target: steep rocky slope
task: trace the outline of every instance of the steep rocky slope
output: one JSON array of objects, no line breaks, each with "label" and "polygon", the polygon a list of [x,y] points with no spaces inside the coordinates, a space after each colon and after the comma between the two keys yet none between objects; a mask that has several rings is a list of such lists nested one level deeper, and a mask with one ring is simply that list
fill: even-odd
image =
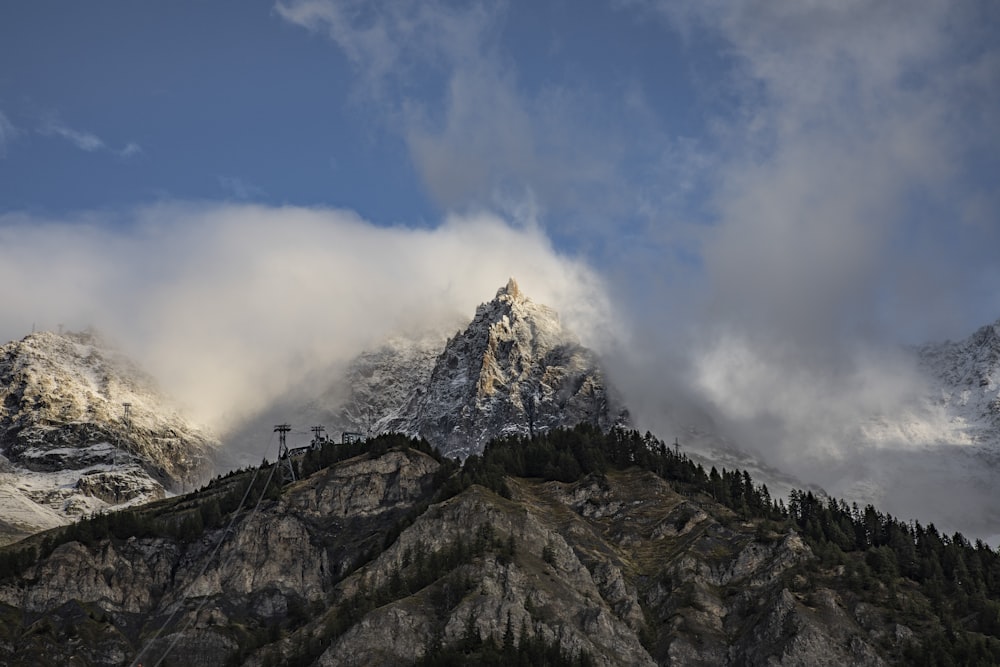
[{"label": "steep rocky slope", "polygon": [[[167,489],[182,490],[206,479],[212,470],[212,456],[219,442],[184,419],[157,390],[153,380],[128,359],[108,346],[92,333],[69,333],[62,335],[42,331],[0,347],[0,530],[8,539],[55,525],[95,510],[162,497]],[[124,421],[124,404],[129,403],[130,420]]]},{"label": "steep rocky slope", "polygon": [[[843,586],[844,575],[829,571],[820,578],[818,559],[795,533],[778,524],[743,519],[702,494],[694,494],[638,467],[610,469],[572,482],[507,477],[504,496],[476,485],[448,493],[463,474],[448,463],[406,446],[397,436],[368,443],[373,450],[325,468],[259,500],[259,510],[244,509],[230,524],[224,511],[207,530],[175,530],[194,516],[209,517],[245,488],[251,473],[235,474],[190,497],[167,500],[139,511],[107,536],[67,542],[52,549],[40,535],[33,546],[52,552],[0,583],[0,659],[8,664],[65,664],[72,655],[81,664],[408,665],[454,653],[473,660],[485,651],[504,651],[510,660],[529,659],[529,650],[599,665],[880,665],[899,657],[913,632]],[[258,507],[259,483],[245,507]]]}]

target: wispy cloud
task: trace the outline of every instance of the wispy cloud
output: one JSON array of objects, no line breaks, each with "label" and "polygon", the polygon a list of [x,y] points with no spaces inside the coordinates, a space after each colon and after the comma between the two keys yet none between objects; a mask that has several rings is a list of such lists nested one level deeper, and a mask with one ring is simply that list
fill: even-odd
[{"label": "wispy cloud", "polygon": [[90,132],[77,130],[67,125],[53,114],[45,116],[37,131],[44,136],[56,136],[66,140],[81,150],[88,152],[107,152],[115,154],[123,158],[130,158],[142,152],[141,146],[134,142],[129,142],[121,149],[114,149],[98,136]]},{"label": "wispy cloud", "polygon": [[240,200],[248,200],[256,198],[266,194],[261,188],[239,177],[234,176],[220,175],[217,180],[221,188],[234,198]]},{"label": "wispy cloud", "polygon": [[129,142],[119,153],[121,157],[128,158],[142,153],[142,149],[137,143],[133,142]]},{"label": "wispy cloud", "polygon": [[20,132],[2,111],[0,111],[0,157],[6,156],[7,147],[17,136]]},{"label": "wispy cloud", "polygon": [[648,115],[634,104],[633,83],[612,95],[559,81],[528,88],[521,83],[517,55],[505,51],[502,35],[509,7],[504,3],[399,2],[367,3],[354,0],[282,0],[275,8],[284,19],[330,37],[358,72],[355,100],[404,140],[415,169],[430,196],[444,210],[460,210],[469,206],[503,207],[518,197],[546,212],[545,222],[561,233],[587,226],[606,227],[608,221],[644,216],[650,200],[673,196],[677,189],[668,180],[652,185],[664,165],[663,156],[677,151],[678,139],[651,125]]},{"label": "wispy cloud", "polygon": [[286,20],[311,30],[324,33],[339,46],[361,76],[363,94],[384,100],[392,85],[401,85],[411,93],[415,90],[413,78],[428,67],[451,69],[463,60],[479,61],[490,46],[490,31],[505,10],[501,4],[475,1],[464,5],[456,5],[435,0],[420,3],[402,2],[396,0],[375,4],[359,0],[286,0],[277,2],[275,11]]}]

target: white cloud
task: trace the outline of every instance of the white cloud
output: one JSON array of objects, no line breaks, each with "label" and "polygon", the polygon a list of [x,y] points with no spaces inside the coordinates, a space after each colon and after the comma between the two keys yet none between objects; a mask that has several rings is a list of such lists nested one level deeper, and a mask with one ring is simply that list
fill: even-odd
[{"label": "white cloud", "polygon": [[122,149],[118,150],[111,147],[102,139],[93,133],[77,130],[67,125],[54,115],[47,115],[37,131],[44,136],[55,136],[63,138],[81,150],[88,152],[95,152],[99,151],[113,153],[123,158],[130,158],[142,152],[141,148],[137,143],[129,142]]},{"label": "white cloud", "polygon": [[489,299],[513,275],[527,294],[560,310],[568,322],[608,322],[601,283],[586,266],[557,255],[539,230],[511,226],[493,215],[452,216],[434,229],[376,228],[349,211],[243,205],[205,206],[179,203],[145,208],[107,220],[96,214],[65,220],[48,220],[21,214],[0,215],[0,298],[6,311],[0,333],[5,341],[26,334],[34,323],[43,328],[95,326],[118,339],[202,419],[222,428],[268,403],[310,375],[349,358],[384,335],[470,319],[479,303]]}]

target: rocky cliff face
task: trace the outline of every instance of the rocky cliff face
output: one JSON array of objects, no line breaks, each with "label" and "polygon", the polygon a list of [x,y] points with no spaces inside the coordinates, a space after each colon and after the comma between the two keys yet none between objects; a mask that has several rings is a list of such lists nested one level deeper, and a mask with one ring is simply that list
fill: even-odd
[{"label": "rocky cliff face", "polygon": [[338,421],[347,430],[402,433],[423,437],[449,456],[464,458],[481,451],[490,439],[511,435],[528,435],[583,422],[592,423],[604,429],[628,419],[623,407],[609,388],[597,356],[561,325],[557,312],[530,300],[512,278],[493,300],[480,306],[471,324],[441,345],[430,339],[412,342],[396,340],[355,360],[345,382],[353,391]]},{"label": "rocky cliff face", "polygon": [[[179,489],[205,480],[212,472],[212,456],[219,442],[184,419],[157,390],[153,381],[132,362],[90,333],[55,334],[43,331],[0,347],[0,462],[0,518],[9,537],[29,533],[99,509],[163,497],[166,489]],[[124,403],[130,406],[130,420],[124,421]]]},{"label": "rocky cliff face", "polygon": [[[709,500],[688,498],[651,473],[633,469],[587,477],[572,484],[509,478],[510,499],[475,485],[444,501],[432,502],[443,481],[441,464],[427,454],[405,448],[352,458],[285,487],[280,496],[238,516],[231,529],[212,529],[187,541],[160,536],[64,543],[17,578],[0,582],[0,660],[9,664],[65,664],[71,656],[88,665],[123,665],[135,660],[162,665],[221,664],[406,665],[433,651],[489,640],[512,648],[533,641],[560,646],[566,655],[585,656],[598,665],[882,665],[888,627],[873,610],[836,590],[808,585],[801,573],[815,561],[812,553],[794,533],[775,533],[741,520]],[[193,507],[246,482],[249,472],[222,480],[199,495],[161,502],[158,517],[181,517]]]}]

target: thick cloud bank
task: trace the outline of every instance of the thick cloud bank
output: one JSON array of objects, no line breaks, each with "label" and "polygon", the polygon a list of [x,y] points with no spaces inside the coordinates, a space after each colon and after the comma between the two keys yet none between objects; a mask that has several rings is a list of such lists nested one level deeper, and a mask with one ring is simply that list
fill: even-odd
[{"label": "thick cloud bank", "polygon": [[374,227],[349,211],[223,205],[171,204],[105,217],[93,214],[70,220],[46,220],[20,214],[0,217],[0,300],[5,307],[0,336],[9,341],[37,328],[96,326],[134,354],[197,418],[223,431],[318,370],[348,359],[384,336],[403,331],[422,330],[471,319],[477,304],[487,300],[513,275],[533,298],[555,306],[582,331],[602,331],[592,326],[607,310],[597,278],[583,265],[558,256],[537,228],[511,225],[491,215],[452,217],[432,229]]}]

